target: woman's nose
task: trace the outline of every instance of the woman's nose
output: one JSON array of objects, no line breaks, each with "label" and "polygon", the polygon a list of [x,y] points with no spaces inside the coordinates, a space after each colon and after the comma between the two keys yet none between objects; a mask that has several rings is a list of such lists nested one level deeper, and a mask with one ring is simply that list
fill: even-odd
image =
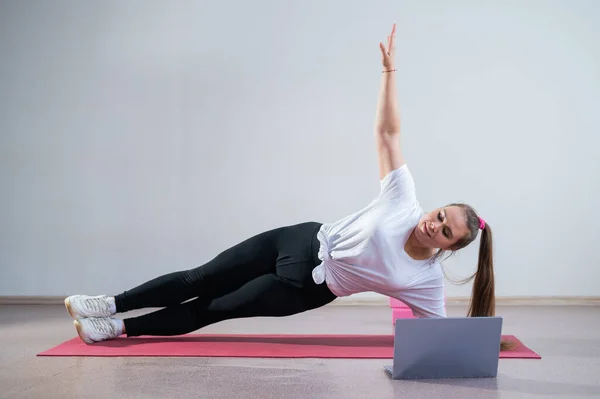
[{"label": "woman's nose", "polygon": [[437,230],[437,226],[436,223],[432,222],[430,222],[430,226],[429,226],[431,230],[435,232]]}]

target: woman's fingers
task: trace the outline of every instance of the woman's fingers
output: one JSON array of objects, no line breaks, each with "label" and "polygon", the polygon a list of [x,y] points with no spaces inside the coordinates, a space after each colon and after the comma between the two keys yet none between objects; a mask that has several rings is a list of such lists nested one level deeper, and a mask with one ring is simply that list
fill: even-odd
[{"label": "woman's fingers", "polygon": [[383,56],[385,57],[389,56],[389,54],[386,48],[383,43],[380,42],[380,48]]},{"label": "woman's fingers", "polygon": [[380,41],[380,49],[382,53],[382,59],[384,66],[388,67],[393,64],[392,59],[394,55],[395,43],[395,36],[396,24],[394,24],[392,30],[391,34],[387,38],[387,47]]},{"label": "woman's fingers", "polygon": [[394,51],[395,47],[395,35],[396,25],[394,22],[393,26],[392,31],[390,36],[388,36],[388,53],[392,53]]}]

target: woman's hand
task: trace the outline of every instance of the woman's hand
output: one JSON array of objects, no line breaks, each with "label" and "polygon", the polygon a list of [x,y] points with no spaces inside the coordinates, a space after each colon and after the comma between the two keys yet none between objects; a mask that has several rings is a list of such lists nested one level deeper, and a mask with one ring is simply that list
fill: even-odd
[{"label": "woman's hand", "polygon": [[387,38],[387,47],[382,43],[380,41],[380,47],[382,54],[382,63],[385,70],[391,70],[395,69],[395,36],[396,24],[394,23],[391,34]]}]

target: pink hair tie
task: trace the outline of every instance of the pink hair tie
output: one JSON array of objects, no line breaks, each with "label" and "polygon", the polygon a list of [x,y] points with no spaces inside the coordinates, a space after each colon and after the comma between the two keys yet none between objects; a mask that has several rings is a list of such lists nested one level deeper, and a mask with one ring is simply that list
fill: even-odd
[{"label": "pink hair tie", "polygon": [[485,227],[485,220],[481,218],[479,218],[480,223],[479,227],[482,231]]}]

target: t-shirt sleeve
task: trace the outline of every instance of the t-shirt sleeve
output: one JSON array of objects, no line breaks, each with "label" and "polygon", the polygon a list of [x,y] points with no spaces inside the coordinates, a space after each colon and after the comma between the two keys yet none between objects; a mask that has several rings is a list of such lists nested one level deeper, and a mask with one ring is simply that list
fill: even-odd
[{"label": "t-shirt sleeve", "polygon": [[415,317],[420,318],[446,318],[445,297],[442,283],[433,282],[422,287],[403,290],[393,297],[403,302],[411,308]]},{"label": "t-shirt sleeve", "polygon": [[439,306],[434,308],[422,308],[416,307],[412,308],[413,314],[418,318],[446,318],[446,311],[444,306]]},{"label": "t-shirt sleeve", "polygon": [[380,180],[381,191],[380,189],[380,198],[393,201],[405,200],[412,201],[416,199],[415,184],[411,173],[406,163],[400,167],[391,171]]}]

